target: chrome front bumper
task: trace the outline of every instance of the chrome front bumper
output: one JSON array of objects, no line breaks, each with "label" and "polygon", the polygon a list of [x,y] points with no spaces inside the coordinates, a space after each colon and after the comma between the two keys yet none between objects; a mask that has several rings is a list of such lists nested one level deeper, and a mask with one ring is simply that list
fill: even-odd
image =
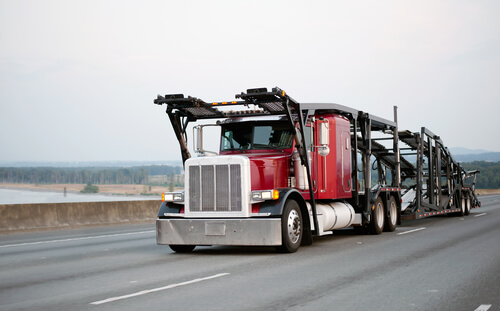
[{"label": "chrome front bumper", "polygon": [[277,218],[258,218],[248,219],[157,219],[156,223],[157,239],[157,244],[162,245],[227,245],[250,246],[277,246],[281,245],[281,219]]}]

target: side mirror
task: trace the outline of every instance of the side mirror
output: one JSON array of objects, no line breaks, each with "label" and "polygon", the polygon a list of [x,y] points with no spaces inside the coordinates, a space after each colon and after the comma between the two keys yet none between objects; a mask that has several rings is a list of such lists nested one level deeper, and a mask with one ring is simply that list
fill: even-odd
[{"label": "side mirror", "polygon": [[193,128],[194,134],[193,145],[195,145],[194,148],[196,153],[202,154],[204,153],[203,146],[203,127],[201,126],[196,126]]},{"label": "side mirror", "polygon": [[193,148],[195,152],[196,153],[200,155],[198,156],[213,155],[218,155],[218,153],[213,151],[205,150],[203,147],[203,128],[207,126],[220,126],[217,124],[208,124],[204,125],[198,125],[193,127]]}]

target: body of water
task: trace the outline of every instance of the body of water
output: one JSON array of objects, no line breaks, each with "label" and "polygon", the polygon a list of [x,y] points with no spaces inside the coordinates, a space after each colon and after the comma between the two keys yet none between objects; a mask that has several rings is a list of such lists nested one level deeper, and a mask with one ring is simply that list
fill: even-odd
[{"label": "body of water", "polygon": [[49,191],[38,191],[24,190],[4,189],[0,189],[0,204],[15,204],[38,203],[59,203],[82,202],[120,201],[147,200],[161,200],[161,196],[133,196],[117,195],[95,194],[71,193],[68,192],[65,196],[63,192]]}]

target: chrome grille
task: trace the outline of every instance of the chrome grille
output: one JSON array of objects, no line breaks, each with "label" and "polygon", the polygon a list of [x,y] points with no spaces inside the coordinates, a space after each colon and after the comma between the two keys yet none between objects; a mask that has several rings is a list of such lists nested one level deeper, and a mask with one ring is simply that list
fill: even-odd
[{"label": "chrome grille", "polygon": [[191,212],[221,212],[242,211],[241,188],[241,166],[237,164],[219,164],[215,165],[209,165],[189,166],[189,208]]}]

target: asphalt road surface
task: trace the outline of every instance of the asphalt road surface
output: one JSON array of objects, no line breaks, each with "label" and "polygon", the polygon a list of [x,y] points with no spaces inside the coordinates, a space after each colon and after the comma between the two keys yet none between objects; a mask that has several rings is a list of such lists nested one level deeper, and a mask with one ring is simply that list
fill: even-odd
[{"label": "asphalt road surface", "polygon": [[295,254],[277,254],[273,248],[241,247],[199,247],[191,254],[175,254],[167,246],[156,246],[154,225],[136,225],[0,235],[0,310],[264,310],[500,310],[500,196],[482,196],[483,207],[473,210],[467,217],[447,216],[404,222],[394,233],[384,233],[379,236],[357,235],[351,230],[341,230],[330,236],[315,238],[314,245],[300,248]]}]

